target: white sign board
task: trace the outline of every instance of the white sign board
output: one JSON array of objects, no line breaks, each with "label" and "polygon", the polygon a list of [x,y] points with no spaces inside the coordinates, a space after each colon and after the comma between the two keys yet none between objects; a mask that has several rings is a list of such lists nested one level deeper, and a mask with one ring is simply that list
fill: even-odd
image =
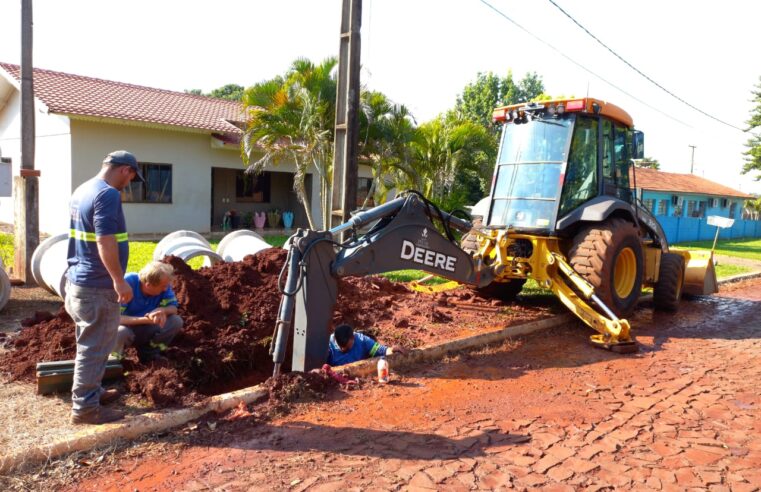
[{"label": "white sign board", "polygon": [[12,167],[11,162],[0,162],[0,197],[12,197],[12,185],[13,181],[12,176]]},{"label": "white sign board", "polygon": [[734,219],[718,216],[713,215],[707,217],[707,221],[708,225],[716,226],[722,228],[728,228],[732,227],[734,223]]}]

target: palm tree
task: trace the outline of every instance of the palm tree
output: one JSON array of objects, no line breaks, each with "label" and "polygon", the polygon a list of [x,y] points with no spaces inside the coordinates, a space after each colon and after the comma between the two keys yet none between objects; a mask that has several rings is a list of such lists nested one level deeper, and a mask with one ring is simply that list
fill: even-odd
[{"label": "palm tree", "polygon": [[761,197],[753,199],[749,199],[744,202],[744,211],[747,217],[751,220],[759,220],[761,217]]},{"label": "palm tree", "polygon": [[[336,82],[333,72],[337,62],[334,56],[317,65],[306,59],[296,59],[286,74],[250,87],[244,93],[243,102],[248,118],[247,127],[242,143],[242,156],[248,172],[259,173],[269,165],[276,165],[286,159],[295,163],[294,188],[300,202],[304,204],[309,227],[315,229],[315,224],[307,198],[305,178],[309,169],[314,169],[321,181],[321,207],[323,225],[329,224],[330,212],[330,184],[332,172],[333,130],[335,115]],[[251,159],[257,153],[262,153],[258,160]]]},{"label": "palm tree", "polygon": [[476,173],[482,176],[487,173],[493,163],[494,145],[492,135],[483,127],[472,122],[450,117],[440,117],[423,124],[418,128],[412,147],[413,155],[411,164],[414,172],[410,174],[412,184],[435,202],[442,204],[456,188],[457,177],[467,172]]},{"label": "palm tree", "polygon": [[372,196],[377,204],[382,203],[387,192],[392,188],[398,188],[403,179],[399,176],[408,166],[410,151],[409,145],[415,136],[415,119],[404,105],[394,104],[383,94],[379,92],[364,91],[361,96],[360,129],[360,142],[359,157],[371,166],[373,175],[371,188],[363,206],[367,205],[368,199]]}]

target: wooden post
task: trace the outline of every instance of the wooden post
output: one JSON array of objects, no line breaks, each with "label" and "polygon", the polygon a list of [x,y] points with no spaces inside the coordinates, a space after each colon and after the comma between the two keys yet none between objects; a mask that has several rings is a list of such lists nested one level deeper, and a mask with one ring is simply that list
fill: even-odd
[{"label": "wooden post", "polygon": [[[361,17],[362,0],[343,0],[338,71],[338,78],[333,169],[331,201],[330,200],[332,226],[345,222],[350,216],[350,211],[356,208],[357,190],[357,152],[359,132],[358,115],[360,88],[359,84],[360,54],[361,50],[360,41]],[[324,224],[325,230],[330,227]]]},{"label": "wooden post", "polygon": [[29,285],[34,283],[31,270],[31,258],[39,242],[38,180],[39,172],[34,170],[35,154],[35,118],[32,51],[33,42],[32,15],[32,0],[22,0],[21,32],[22,38],[21,71],[21,171],[19,177],[14,178],[15,214],[15,232],[14,236],[15,248],[14,276]]}]

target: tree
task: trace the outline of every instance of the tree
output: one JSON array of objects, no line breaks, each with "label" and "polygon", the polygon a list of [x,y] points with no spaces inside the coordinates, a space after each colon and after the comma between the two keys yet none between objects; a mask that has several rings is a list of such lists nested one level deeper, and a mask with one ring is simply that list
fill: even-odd
[{"label": "tree", "polygon": [[316,229],[307,197],[305,179],[309,169],[314,168],[320,180],[321,190],[321,209],[323,224],[330,224],[330,184],[332,169],[333,128],[335,115],[336,81],[332,71],[338,62],[334,56],[317,65],[306,59],[298,59],[293,62],[286,74],[254,85],[245,90],[243,101],[248,117],[247,126],[241,146],[243,160],[247,165],[247,172],[259,173],[269,165],[276,165],[286,159],[295,163],[294,188],[300,201],[304,206],[310,229]]},{"label": "tree", "polygon": [[457,100],[455,107],[455,111],[458,117],[478,124],[496,133],[496,127],[492,122],[492,113],[495,107],[536,100],[545,90],[540,76],[535,73],[528,73],[517,84],[513,78],[512,71],[508,70],[507,75],[502,79],[491,72],[485,73],[478,73],[475,81],[467,85]]},{"label": "tree", "polygon": [[759,77],[759,81],[756,85],[754,91],[752,91],[753,97],[752,101],[755,105],[751,111],[751,116],[747,123],[749,126],[746,130],[751,136],[745,145],[749,149],[745,153],[745,162],[742,173],[746,174],[752,171],[756,171],[760,173],[754,178],[761,181],[761,133],[754,133],[754,130],[761,131],[761,77]]},{"label": "tree", "polygon": [[361,160],[370,164],[374,176],[370,191],[363,206],[367,205],[368,199],[372,196],[376,204],[382,203],[389,189],[402,187],[406,176],[414,172],[410,165],[410,144],[414,138],[416,130],[414,117],[404,105],[394,104],[383,93],[371,91],[363,91],[361,95],[360,108],[360,135],[359,156]]},{"label": "tree", "polygon": [[188,89],[184,90],[185,93],[195,95],[238,101],[242,100],[245,89],[244,87],[236,84],[226,84],[225,86],[215,89],[208,93],[203,93],[201,89]]},{"label": "tree", "polygon": [[744,215],[748,217],[751,220],[759,220],[761,217],[761,197],[758,197],[754,199],[749,199],[744,202]]},{"label": "tree", "polygon": [[635,163],[636,167],[644,168],[648,168],[656,170],[660,169],[659,161],[650,157],[646,157],[640,160],[636,160]]},{"label": "tree", "polygon": [[412,152],[410,166],[415,171],[408,174],[411,179],[411,185],[433,201],[446,209],[458,208],[468,203],[472,203],[469,191],[469,186],[485,165],[492,165],[491,155],[493,136],[483,127],[470,121],[442,116],[418,126],[411,148]]}]

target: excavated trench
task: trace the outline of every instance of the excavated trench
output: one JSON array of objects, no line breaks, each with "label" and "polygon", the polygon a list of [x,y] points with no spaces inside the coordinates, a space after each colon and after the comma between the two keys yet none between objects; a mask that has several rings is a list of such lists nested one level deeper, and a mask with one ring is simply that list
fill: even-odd
[{"label": "excavated trench", "polygon": [[[281,296],[277,286],[277,279],[286,258],[286,250],[272,248],[247,257],[241,262],[221,263],[194,271],[177,257],[165,259],[175,267],[173,286],[180,304],[179,313],[184,318],[184,329],[167,350],[168,368],[140,365],[133,350],[127,350],[124,366],[127,372],[126,387],[132,393],[142,394],[157,407],[191,403],[209,396],[263,382],[272,374],[273,364],[268,350]],[[474,333],[480,330],[549,316],[553,303],[541,303],[537,305],[505,304],[498,300],[485,298],[467,287],[434,294],[419,293],[383,277],[343,278],[339,283],[339,296],[332,323],[345,322],[387,344],[410,348]],[[69,316],[61,309],[57,314],[38,313],[23,322],[22,330],[5,341],[7,351],[0,356],[0,369],[15,380],[34,381],[36,362],[73,359],[76,351],[75,328]]]}]

